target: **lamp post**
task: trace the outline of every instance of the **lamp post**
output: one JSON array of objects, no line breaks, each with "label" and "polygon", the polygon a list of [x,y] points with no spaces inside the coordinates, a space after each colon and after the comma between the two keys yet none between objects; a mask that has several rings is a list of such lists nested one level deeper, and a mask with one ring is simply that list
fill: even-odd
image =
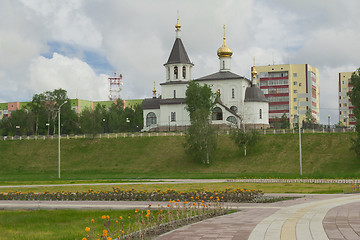
[{"label": "lamp post", "polygon": [[330,115],[328,115],[328,130],[330,133]]},{"label": "lamp post", "polygon": [[46,123],[47,129],[47,135],[49,138],[49,128],[50,124],[48,123]]},{"label": "lamp post", "polygon": [[58,177],[60,180],[60,146],[61,130],[60,124],[61,108],[62,106],[68,102],[66,101],[64,102],[59,106],[58,111]]},{"label": "lamp post", "polygon": [[300,171],[300,177],[302,177],[302,152],[301,139],[301,135],[300,118],[300,103],[299,98],[297,103],[298,107],[297,105],[298,113],[298,121],[299,137],[299,155]]}]

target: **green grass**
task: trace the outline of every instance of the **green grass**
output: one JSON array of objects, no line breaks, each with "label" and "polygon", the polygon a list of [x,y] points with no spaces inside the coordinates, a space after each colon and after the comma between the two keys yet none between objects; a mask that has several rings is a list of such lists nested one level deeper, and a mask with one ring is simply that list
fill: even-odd
[{"label": "green grass", "polygon": [[101,218],[102,215],[108,215],[111,217],[127,216],[128,213],[133,213],[133,210],[51,210],[17,210],[13,211],[5,210],[0,210],[0,240],[31,240],[35,239],[40,240],[58,240],[81,239],[86,236],[85,227],[91,227],[91,219],[96,219],[94,224],[98,230],[100,234],[103,228]]},{"label": "green grass", "polygon": [[[192,160],[185,154],[183,147],[184,137],[143,137],[108,139],[63,139],[61,143],[61,179],[66,180],[121,179],[162,178],[221,178],[264,177],[294,178],[299,177],[298,134],[280,134],[278,135],[261,135],[258,145],[248,152],[248,156],[244,157],[242,151],[237,148],[228,136],[220,136],[218,148],[210,165],[206,166]],[[57,181],[58,157],[58,141],[50,140],[40,140],[0,141],[0,181]],[[354,152],[349,151],[350,139],[356,135],[353,133],[322,133],[318,134],[302,134],[303,170],[303,177],[328,178],[349,178],[360,176],[360,160],[356,159]]]}]

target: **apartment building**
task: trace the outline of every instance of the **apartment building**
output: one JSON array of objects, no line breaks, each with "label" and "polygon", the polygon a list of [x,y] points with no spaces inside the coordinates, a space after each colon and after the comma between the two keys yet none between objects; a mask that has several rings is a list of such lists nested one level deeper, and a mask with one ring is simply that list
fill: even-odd
[{"label": "apartment building", "polygon": [[343,124],[344,126],[349,127],[355,127],[356,121],[353,111],[354,107],[351,103],[349,96],[348,98],[348,93],[352,91],[352,87],[350,83],[351,76],[353,72],[340,72],[339,75],[339,122]]},{"label": "apartment building", "polygon": [[305,117],[306,112],[310,109],[313,116],[316,122],[320,122],[320,102],[319,79],[319,73],[318,69],[307,64],[285,64],[281,65],[255,66],[258,73],[256,83],[264,93],[269,102],[269,123],[272,128],[277,118],[281,118],[285,112],[291,127],[290,128],[296,127],[298,120],[298,115],[300,112],[300,126]]}]

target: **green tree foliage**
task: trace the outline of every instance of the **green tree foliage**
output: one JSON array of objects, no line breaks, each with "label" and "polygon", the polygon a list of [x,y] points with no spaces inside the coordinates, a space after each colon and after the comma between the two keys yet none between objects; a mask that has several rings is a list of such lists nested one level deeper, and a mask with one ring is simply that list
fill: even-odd
[{"label": "green tree foliage", "polygon": [[351,75],[350,85],[352,85],[352,91],[348,93],[350,100],[352,104],[355,108],[353,109],[355,118],[356,118],[356,125],[357,137],[353,140],[353,144],[351,148],[351,149],[355,151],[359,159],[360,157],[360,68],[359,68]]},{"label": "green tree foliage", "polygon": [[258,133],[254,130],[250,132],[246,132],[241,129],[235,129],[237,130],[233,130],[231,134],[231,137],[235,143],[239,150],[245,149],[244,152],[244,156],[246,156],[248,150],[251,150],[255,146],[258,141]]},{"label": "green tree foliage", "polygon": [[287,116],[284,112],[281,118],[281,128],[284,129],[288,129],[290,126],[290,124],[287,118]]},{"label": "green tree foliage", "polygon": [[187,106],[186,105],[186,110],[189,112],[190,116],[190,121],[192,118],[192,116],[197,109],[202,109],[206,110],[209,114],[211,113],[214,106],[215,97],[216,97],[214,93],[212,92],[210,87],[206,83],[204,86],[200,86],[199,83],[198,83],[194,81],[190,81],[187,88],[185,102]]},{"label": "green tree foliage", "polygon": [[88,109],[83,110],[81,114],[80,121],[81,128],[84,133],[86,133],[91,134],[94,138],[96,134],[103,132],[104,126],[103,115],[102,115],[104,107],[103,107],[99,104],[97,104],[94,110]]},{"label": "green tree foliage", "polygon": [[210,164],[210,160],[213,152],[216,148],[217,144],[217,133],[215,128],[210,124],[209,117],[209,112],[205,109],[196,109],[192,114],[191,126],[189,127],[185,138],[186,140],[184,144],[185,150],[186,148],[186,153],[194,159],[204,164]]},{"label": "green tree foliage", "polygon": [[201,86],[196,81],[190,81],[187,88],[186,92],[185,103],[187,104],[186,108],[189,113],[190,117],[191,125],[188,130],[185,140],[184,146],[187,153],[190,156],[195,160],[205,164],[210,164],[211,157],[213,152],[216,148],[217,142],[217,134],[215,128],[211,124],[210,119],[210,115],[214,106],[215,94],[211,92],[211,88],[207,85]]}]

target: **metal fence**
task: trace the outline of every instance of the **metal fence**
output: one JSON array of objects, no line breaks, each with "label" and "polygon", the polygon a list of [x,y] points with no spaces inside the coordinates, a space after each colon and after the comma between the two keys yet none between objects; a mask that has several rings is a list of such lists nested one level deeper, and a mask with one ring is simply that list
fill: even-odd
[{"label": "metal fence", "polygon": [[[176,136],[182,136],[186,135],[186,132],[134,132],[132,133],[107,133],[92,135],[93,134],[70,135],[61,135],[61,139],[88,139],[95,138],[99,139],[106,138],[116,138],[153,137]],[[36,136],[32,135],[30,136],[0,136],[0,140],[39,140],[54,139],[58,139],[58,135],[40,135]],[[301,132],[310,134],[311,133],[338,133],[355,132],[355,128],[335,128],[327,129],[302,129]],[[267,135],[268,134],[298,134],[298,129],[268,129],[266,130],[257,130],[258,133]],[[231,132],[231,130],[220,130],[219,134],[225,135],[229,135]],[[246,131],[251,131],[250,129]]]}]

